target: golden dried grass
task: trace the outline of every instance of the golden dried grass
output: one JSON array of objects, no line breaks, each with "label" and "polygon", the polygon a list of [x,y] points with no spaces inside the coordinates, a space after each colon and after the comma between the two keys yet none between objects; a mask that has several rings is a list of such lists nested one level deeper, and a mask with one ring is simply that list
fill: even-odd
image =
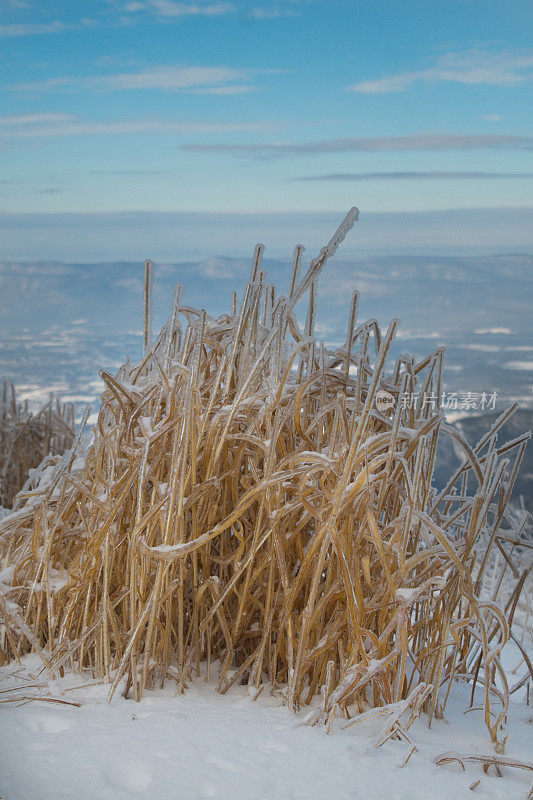
[{"label": "golden dried grass", "polygon": [[20,492],[27,480],[30,469],[36,468],[48,454],[62,454],[72,445],[74,434],[74,409],[72,404],[63,404],[52,398],[35,413],[30,412],[28,403],[17,401],[14,385],[4,380],[2,396],[0,398],[0,506],[11,509],[15,495]]},{"label": "golden dried grass", "polygon": [[[440,349],[420,361],[402,355],[387,372],[385,367],[397,320],[383,334],[375,321],[357,322],[357,293],[352,300],[345,345],[332,351],[314,338],[315,288],[319,271],[358,216],[353,209],[328,245],[299,279],[303,248],[297,246],[288,297],[279,297],[261,270],[262,245],[256,248],[250,277],[238,311],[235,292],[230,312],[217,318],[182,304],[178,286],[169,318],[154,344],[150,343],[149,263],[145,275],[145,355],[136,365],[125,364],[116,376],[103,372],[104,391],[94,440],[80,474],[70,470],[74,453],[60,465],[41,502],[0,523],[0,550],[11,579],[1,603],[4,660],[34,649],[50,670],[87,669],[139,700],[147,687],[172,679],[180,693],[203,662],[210,677],[216,665],[219,690],[224,692],[238,680],[255,691],[267,682],[295,710],[322,694],[308,721],[327,723],[375,708],[389,719],[382,740],[404,733],[422,707],[431,716],[442,714],[454,677],[482,684],[485,722],[495,745],[501,749],[500,730],[507,711],[510,690],[499,658],[528,569],[520,575],[512,558],[522,540],[506,509],[528,435],[500,444],[496,433],[514,409],[505,412],[474,448],[446,424],[438,409],[443,353]],[[489,558],[476,556],[477,543],[504,554],[504,569],[517,579],[506,611],[498,607],[497,590],[489,600],[479,596]],[[464,462],[438,496],[431,482],[439,435],[451,434],[464,452]],[[299,328],[293,309],[305,292],[310,292],[305,330]],[[392,394],[395,406],[387,412],[375,407],[379,389]],[[401,399],[417,390],[420,399],[413,408]]]}]

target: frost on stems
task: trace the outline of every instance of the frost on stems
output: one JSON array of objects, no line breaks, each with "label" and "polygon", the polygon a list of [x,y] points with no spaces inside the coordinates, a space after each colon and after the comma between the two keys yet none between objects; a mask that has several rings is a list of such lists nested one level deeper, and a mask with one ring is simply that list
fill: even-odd
[{"label": "frost on stems", "polygon": [[152,340],[153,299],[152,296],[153,272],[153,262],[146,259],[144,266],[144,285],[143,290],[144,312],[144,324],[143,331],[144,351],[146,354],[150,347]]},{"label": "frost on stems", "polygon": [[[234,293],[228,313],[217,317],[181,304],[180,291],[164,330],[152,344],[145,312],[145,352],[138,364],[125,363],[115,376],[103,373],[105,384],[94,440],[80,472],[69,459],[53,490],[47,483],[38,499],[18,498],[18,511],[0,522],[0,557],[12,579],[2,585],[11,610],[1,618],[0,659],[10,660],[39,647],[54,670],[65,665],[90,672],[138,699],[153,685],[172,679],[180,693],[205,662],[210,675],[217,669],[220,692],[241,680],[255,693],[266,682],[296,711],[321,693],[322,703],[310,720],[331,726],[337,718],[353,719],[373,708],[386,719],[380,741],[403,736],[421,710],[441,717],[455,678],[466,679],[480,696],[493,745],[503,748],[502,726],[510,694],[499,657],[509,635],[520,641],[514,610],[527,604],[531,551],[520,536],[524,523],[508,503],[527,435],[501,444],[497,435],[512,411],[501,416],[476,446],[469,445],[424,398],[439,397],[443,354],[440,350],[419,361],[405,355],[387,364],[398,321],[394,320],[383,334],[375,320],[356,324],[357,296],[352,299],[345,345],[332,351],[313,338],[318,273],[358,217],[354,209],[298,283],[303,247],[296,247],[288,299],[278,295],[261,270],[262,245],[256,248],[250,277],[239,305]],[[438,497],[431,484],[439,436],[453,435],[465,459]],[[305,291],[311,291],[305,331],[301,332],[292,310]],[[381,388],[394,398],[394,406],[386,412],[377,408],[375,398]],[[407,393],[419,390],[423,397],[416,407],[401,402]],[[45,592],[45,569],[60,577]]]},{"label": "frost on stems", "polygon": [[30,470],[36,469],[46,456],[63,454],[71,445],[74,437],[74,406],[69,403],[63,404],[53,397],[36,412],[30,412],[27,402],[17,401],[14,384],[4,380],[2,393],[0,397],[0,506],[11,509],[15,497],[23,488],[28,490]]}]

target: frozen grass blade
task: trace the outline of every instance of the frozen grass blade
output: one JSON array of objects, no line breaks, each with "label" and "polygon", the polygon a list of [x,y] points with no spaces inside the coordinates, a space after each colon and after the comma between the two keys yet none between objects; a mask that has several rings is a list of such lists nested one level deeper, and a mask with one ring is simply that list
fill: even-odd
[{"label": "frozen grass blade", "polygon": [[[121,685],[138,700],[152,686],[172,679],[181,693],[204,661],[223,693],[239,679],[254,693],[267,683],[296,710],[322,694],[321,706],[309,718],[329,728],[337,718],[355,719],[370,708],[387,719],[379,743],[395,735],[408,740],[407,730],[422,709],[431,717],[442,715],[455,678],[469,680],[496,750],[503,749],[502,726],[510,699],[499,655],[509,636],[521,640],[514,620],[517,608],[528,607],[531,550],[523,544],[524,520],[518,520],[508,501],[528,436],[497,445],[497,434],[511,410],[472,448],[428,400],[440,396],[443,351],[438,350],[420,361],[402,356],[390,369],[387,360],[398,322],[394,319],[383,334],[375,320],[357,323],[357,292],[352,298],[344,347],[332,352],[314,338],[318,275],[358,217],[355,208],[299,280],[304,247],[295,247],[288,299],[279,295],[261,270],[262,244],[255,249],[250,277],[240,304],[233,292],[229,312],[217,318],[183,304],[178,286],[167,323],[153,344],[151,332],[151,261],[146,264],[144,304],[144,356],[138,364],[125,363],[115,376],[107,374],[94,441],[81,471],[73,475],[71,458],[57,484],[38,495],[18,495],[18,513],[0,521],[0,555],[6,580],[0,656],[6,662],[34,649],[53,670],[69,664],[111,684],[110,695]],[[439,495],[431,488],[438,438],[452,435],[466,458]],[[307,291],[307,319],[302,333],[293,312]],[[393,396],[393,407],[384,411],[375,402],[381,389]],[[14,401],[5,388],[2,414],[6,420]],[[406,393],[420,391],[416,408],[401,402]],[[506,575],[514,575],[512,593],[505,596]]]}]

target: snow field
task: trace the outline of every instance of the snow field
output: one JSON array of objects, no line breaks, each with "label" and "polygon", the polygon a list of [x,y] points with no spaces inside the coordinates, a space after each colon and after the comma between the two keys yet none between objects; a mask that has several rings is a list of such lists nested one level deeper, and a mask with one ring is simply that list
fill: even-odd
[{"label": "snow field", "polygon": [[[47,697],[80,704],[80,707],[40,701],[0,703],[0,793],[4,800],[128,800],[139,797],[154,800],[314,800],[440,800],[486,798],[492,800],[526,800],[531,782],[531,772],[503,767],[500,778],[492,767],[486,775],[479,764],[437,766],[432,759],[446,751],[490,754],[492,750],[478,710],[467,713],[469,688],[460,682],[455,686],[445,720],[434,720],[429,730],[424,714],[408,732],[417,749],[403,766],[412,749],[409,744],[392,740],[377,749],[374,742],[383,722],[374,721],[342,729],[345,721],[336,722],[329,736],[323,726],[309,727],[301,724],[307,709],[296,716],[265,688],[254,702],[243,686],[234,686],[226,696],[216,692],[215,685],[198,678],[190,684],[184,695],[176,696],[170,682],[162,689],[147,692],[140,703],[124,699],[119,692],[107,703],[108,686],[74,674],[47,682],[34,655],[24,657],[22,666],[12,663],[0,669],[0,699],[25,696]],[[506,754],[527,762],[533,746],[533,710],[521,702],[512,704]],[[23,689],[26,684],[45,683],[37,689]]]}]

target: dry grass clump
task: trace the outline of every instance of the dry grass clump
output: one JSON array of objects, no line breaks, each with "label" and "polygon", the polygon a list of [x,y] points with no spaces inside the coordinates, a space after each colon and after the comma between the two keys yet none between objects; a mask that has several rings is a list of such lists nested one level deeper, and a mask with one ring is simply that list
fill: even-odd
[{"label": "dry grass clump", "polygon": [[15,496],[22,488],[28,478],[29,470],[38,466],[46,455],[59,454],[71,447],[74,436],[74,409],[72,404],[62,404],[57,400],[50,399],[36,414],[30,411],[27,401],[23,403],[17,400],[14,385],[4,380],[2,396],[0,398],[0,506],[11,508]]},{"label": "dry grass clump", "polygon": [[[442,714],[454,677],[483,684],[485,722],[495,745],[508,707],[509,687],[499,659],[528,570],[518,573],[511,555],[524,543],[506,508],[528,435],[500,444],[496,433],[514,409],[504,413],[477,445],[471,448],[438,412],[443,354],[439,349],[419,362],[402,355],[388,371],[385,367],[397,320],[382,334],[375,320],[357,322],[357,293],[353,296],[344,346],[331,351],[314,338],[315,294],[319,272],[358,216],[355,208],[300,280],[303,247],[296,247],[288,297],[278,296],[261,271],[262,246],[256,247],[251,274],[239,307],[234,292],[230,312],[217,318],[182,304],[178,285],[168,322],[151,345],[148,290],[145,305],[145,355],[138,364],[125,363],[116,376],[103,372],[105,387],[93,443],[80,473],[70,470],[75,451],[59,465],[41,503],[21,510],[0,524],[0,549],[10,577],[0,608],[3,614],[3,659],[11,659],[33,648],[51,670],[88,669],[138,700],[147,688],[172,678],[181,692],[203,662],[213,674],[215,661],[220,692],[238,681],[257,691],[267,680],[294,710],[323,695],[309,720],[327,722],[382,706],[390,721],[387,736],[402,735],[422,707],[432,716]],[[479,598],[488,555],[495,549],[504,554],[505,571],[517,582],[506,610],[497,605],[498,585],[492,599]],[[431,484],[438,436],[452,434],[464,451],[465,461],[437,496]],[[306,291],[310,297],[304,331],[299,326],[293,310]],[[387,391],[395,401],[392,409],[378,410],[376,392]],[[421,399],[412,408],[401,399],[416,391]],[[483,540],[484,555],[476,560],[479,539]]]}]

